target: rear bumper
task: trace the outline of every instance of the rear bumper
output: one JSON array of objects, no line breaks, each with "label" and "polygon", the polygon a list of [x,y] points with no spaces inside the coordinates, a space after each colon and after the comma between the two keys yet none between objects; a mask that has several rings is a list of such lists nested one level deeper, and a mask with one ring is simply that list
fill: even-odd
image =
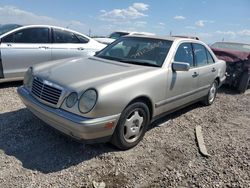
[{"label": "rear bumper", "polygon": [[220,78],[219,88],[220,87],[226,82],[226,75],[223,76],[225,77]]},{"label": "rear bumper", "polygon": [[[98,118],[88,118],[73,114],[64,110],[50,107],[41,103],[33,97],[25,87],[22,86],[17,89],[17,91],[20,97],[23,102],[31,112],[32,112],[39,118],[45,122],[52,127],[67,135],[68,135],[78,140],[92,143],[99,142],[104,142],[109,140],[113,133],[119,118],[120,114],[109,116]],[[109,123],[113,123],[113,127],[105,126]]]}]

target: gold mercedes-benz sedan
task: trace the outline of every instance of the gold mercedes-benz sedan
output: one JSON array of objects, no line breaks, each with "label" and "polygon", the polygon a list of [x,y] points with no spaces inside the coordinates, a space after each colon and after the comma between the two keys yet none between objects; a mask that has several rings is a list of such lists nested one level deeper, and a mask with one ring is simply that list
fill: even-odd
[{"label": "gold mercedes-benz sedan", "polygon": [[76,58],[56,61],[30,67],[26,73],[24,80],[24,85],[18,88],[19,95],[26,106],[37,116],[51,126],[68,135],[80,140],[91,142],[100,142],[110,141],[120,149],[128,149],[138,144],[142,139],[150,123],[162,115],[173,111],[197,101],[202,101],[206,105],[211,105],[215,100],[218,87],[224,82],[226,66],[224,61],[218,60],[208,46],[199,40],[176,37],[138,36],[131,36],[122,37],[99,52],[95,56],[86,58]]}]

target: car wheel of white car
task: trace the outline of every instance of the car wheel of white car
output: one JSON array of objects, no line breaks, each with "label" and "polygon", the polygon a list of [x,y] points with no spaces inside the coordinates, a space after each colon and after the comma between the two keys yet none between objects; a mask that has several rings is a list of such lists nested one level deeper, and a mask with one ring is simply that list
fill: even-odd
[{"label": "car wheel of white car", "polygon": [[140,102],[137,102],[130,105],[123,111],[117,125],[116,129],[112,138],[112,143],[120,149],[125,150],[133,147],[139,143],[143,137],[147,129],[147,125],[149,124],[149,117],[150,115],[148,107],[144,103]]},{"label": "car wheel of white car", "polygon": [[215,80],[212,84],[206,97],[204,101],[204,104],[208,106],[209,105],[213,104],[214,101],[216,97],[218,88],[218,82]]}]

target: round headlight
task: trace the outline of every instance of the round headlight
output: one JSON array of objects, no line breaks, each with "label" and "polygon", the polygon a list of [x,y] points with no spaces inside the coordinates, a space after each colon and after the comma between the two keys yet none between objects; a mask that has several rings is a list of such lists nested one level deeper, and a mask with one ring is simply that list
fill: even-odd
[{"label": "round headlight", "polygon": [[78,96],[76,92],[73,92],[67,97],[66,101],[66,105],[68,108],[72,108],[75,104],[77,102]]},{"label": "round headlight", "polygon": [[25,74],[24,78],[23,83],[26,87],[31,87],[32,86],[33,76],[33,68],[31,67],[29,67]]},{"label": "round headlight", "polygon": [[85,113],[87,113],[91,111],[95,105],[97,100],[97,92],[93,89],[89,89],[85,91],[80,98],[79,103],[79,108],[80,112]]}]

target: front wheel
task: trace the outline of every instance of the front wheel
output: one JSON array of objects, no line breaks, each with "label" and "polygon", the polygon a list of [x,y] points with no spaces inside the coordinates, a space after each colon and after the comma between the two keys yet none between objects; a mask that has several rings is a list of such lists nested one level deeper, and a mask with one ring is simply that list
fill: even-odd
[{"label": "front wheel", "polygon": [[129,149],[137,145],[142,139],[147,129],[150,119],[149,117],[150,115],[147,105],[141,102],[136,102],[126,107],[126,108],[122,113],[114,133],[112,137],[112,144],[113,144],[120,149],[124,150]]},{"label": "front wheel", "polygon": [[204,100],[203,103],[208,106],[212,104],[213,104],[214,101],[216,97],[218,88],[218,82],[215,80],[212,84],[207,95]]}]

